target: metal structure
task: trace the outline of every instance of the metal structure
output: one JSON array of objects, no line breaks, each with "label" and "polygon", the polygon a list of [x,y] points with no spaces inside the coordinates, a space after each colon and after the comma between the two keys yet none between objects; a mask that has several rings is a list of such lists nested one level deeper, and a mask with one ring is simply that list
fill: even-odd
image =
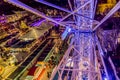
[{"label": "metal structure", "polygon": [[[69,14],[61,19],[62,20],[57,21],[49,17],[37,10],[17,0],[4,0],[7,1],[9,3],[21,8],[46,19],[62,26],[69,27],[73,30],[74,30],[74,37],[73,37],[68,49],[65,53],[64,57],[63,57],[58,66],[55,68],[50,80],[54,80],[54,78],[58,73],[58,80],[65,80],[63,79],[70,80],[105,80],[101,74],[100,69],[100,64],[98,61],[95,47],[97,46],[98,48],[99,53],[106,76],[107,80],[112,80],[109,76],[107,69],[107,68],[103,59],[104,55],[104,52],[101,46],[97,36],[96,33],[96,29],[101,26],[101,24],[107,20],[113,14],[120,8],[120,1],[116,4],[114,8],[99,22],[95,20],[94,21],[94,17],[96,9],[97,0],[74,0],[74,6],[73,3],[72,5],[70,0],[68,0],[69,8],[70,6],[71,11],[68,10],[50,3],[43,0],[34,0],[41,3],[55,8],[63,11],[69,13]],[[65,19],[71,16],[72,15],[73,15],[73,19],[72,23],[68,21],[66,23]],[[116,77],[115,78],[114,80],[118,80],[118,79],[116,75],[112,75]],[[93,24],[97,24],[97,26],[93,26]]]}]

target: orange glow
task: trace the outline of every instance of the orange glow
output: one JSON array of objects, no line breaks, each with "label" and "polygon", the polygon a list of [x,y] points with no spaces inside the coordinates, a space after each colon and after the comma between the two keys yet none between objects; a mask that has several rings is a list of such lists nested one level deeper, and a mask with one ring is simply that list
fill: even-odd
[{"label": "orange glow", "polygon": [[37,79],[35,80],[41,80],[41,78],[45,71],[45,67],[41,72]]}]

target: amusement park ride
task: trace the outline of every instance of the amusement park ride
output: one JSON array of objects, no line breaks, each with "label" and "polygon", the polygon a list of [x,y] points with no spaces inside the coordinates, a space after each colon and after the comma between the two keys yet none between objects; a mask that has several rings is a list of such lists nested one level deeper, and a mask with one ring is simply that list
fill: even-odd
[{"label": "amusement park ride", "polygon": [[[36,2],[41,3],[48,6],[52,7],[65,12],[69,14],[63,17],[58,21],[44,14],[36,9],[33,8],[25,4],[18,0],[4,0],[4,1],[23,9],[32,13],[47,20],[55,23],[62,26],[67,27],[74,33],[74,36],[73,36],[69,45],[69,47],[65,53],[59,64],[55,67],[53,72],[52,73],[50,80],[56,80],[55,77],[57,74],[57,80],[62,80],[66,78],[66,80],[119,80],[119,79],[113,66],[111,71],[110,72],[107,68],[109,67],[106,65],[105,58],[105,49],[102,48],[98,37],[96,33],[97,33],[97,29],[109,18],[120,8],[120,1],[111,9],[101,21],[94,20],[95,15],[96,11],[97,4],[97,0],[74,0],[72,4],[70,0],[68,0],[68,5],[69,3],[70,10],[66,9],[48,2],[44,0],[35,0]],[[72,16],[73,17],[72,21],[66,21],[67,17],[68,18]],[[104,77],[101,72],[101,67],[103,67],[104,75]],[[100,60],[98,60],[98,55],[100,56]],[[111,73],[113,74],[110,74]]]}]

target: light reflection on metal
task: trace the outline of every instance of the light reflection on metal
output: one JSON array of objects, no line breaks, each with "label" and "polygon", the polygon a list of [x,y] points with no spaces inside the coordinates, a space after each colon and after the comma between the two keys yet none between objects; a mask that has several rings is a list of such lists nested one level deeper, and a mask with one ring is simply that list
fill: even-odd
[{"label": "light reflection on metal", "polygon": [[66,27],[65,31],[64,32],[61,37],[63,41],[65,39],[68,34],[71,30],[72,29],[68,27],[70,26]]}]

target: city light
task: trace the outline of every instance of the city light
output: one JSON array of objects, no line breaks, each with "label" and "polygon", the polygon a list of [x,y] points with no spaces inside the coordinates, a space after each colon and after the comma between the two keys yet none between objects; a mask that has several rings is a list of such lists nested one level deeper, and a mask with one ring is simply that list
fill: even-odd
[{"label": "city light", "polygon": [[105,76],[104,79],[104,80],[108,80]]}]

